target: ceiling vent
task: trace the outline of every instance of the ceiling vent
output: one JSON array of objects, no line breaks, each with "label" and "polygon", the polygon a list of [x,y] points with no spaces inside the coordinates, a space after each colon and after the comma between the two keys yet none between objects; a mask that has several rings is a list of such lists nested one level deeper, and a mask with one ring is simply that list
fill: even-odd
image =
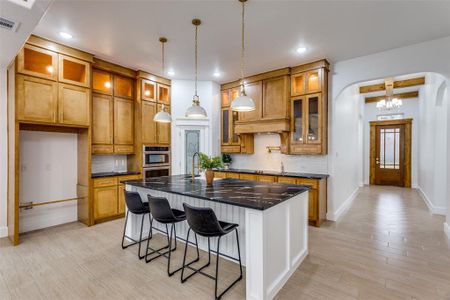
[{"label": "ceiling vent", "polygon": [[10,20],[0,17],[0,28],[6,29],[12,31],[12,32],[16,32],[19,24],[20,23]]}]

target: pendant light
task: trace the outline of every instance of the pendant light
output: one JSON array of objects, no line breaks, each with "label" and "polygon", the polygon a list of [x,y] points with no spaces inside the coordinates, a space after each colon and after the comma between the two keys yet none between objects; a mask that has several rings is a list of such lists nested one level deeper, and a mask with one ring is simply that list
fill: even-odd
[{"label": "pendant light", "polygon": [[244,76],[244,70],[245,48],[245,2],[248,0],[239,0],[242,4],[242,21],[241,32],[242,38],[241,43],[242,47],[241,48],[241,61],[240,65],[241,71],[241,90],[240,95],[232,101],[231,106],[231,110],[241,112],[246,112],[255,110],[255,104],[252,98],[246,95],[245,91]]},{"label": "pendant light", "polygon": [[[165,107],[164,103],[161,107],[161,110],[156,114],[155,115],[153,120],[156,122],[165,123],[170,123],[171,121],[171,115],[167,112],[165,111]],[[162,50],[162,73],[164,77],[165,67],[165,51],[164,46],[167,41],[167,38],[163,37],[160,37],[159,41],[161,42]]]},{"label": "pendant light", "polygon": [[186,117],[191,118],[206,118],[207,116],[206,110],[201,106],[200,107],[200,102],[199,97],[197,92],[198,70],[198,27],[201,23],[201,19],[194,19],[193,18],[192,23],[195,27],[195,93],[193,97],[192,106],[190,106],[187,110],[185,114]]}]

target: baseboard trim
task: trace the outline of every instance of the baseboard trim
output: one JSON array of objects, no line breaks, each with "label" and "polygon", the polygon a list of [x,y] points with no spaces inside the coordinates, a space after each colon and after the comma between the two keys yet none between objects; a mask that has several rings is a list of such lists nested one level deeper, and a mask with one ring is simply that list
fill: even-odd
[{"label": "baseboard trim", "polygon": [[424,201],[427,206],[429,211],[431,214],[440,215],[446,215],[446,208],[444,207],[437,206],[433,205],[429,198],[421,188],[422,187],[418,187],[417,190],[418,190],[421,197]]},{"label": "baseboard trim", "polygon": [[450,226],[446,221],[444,224],[444,231],[450,241]]},{"label": "baseboard trim", "polygon": [[1,227],[0,228],[0,238],[3,238],[8,236],[8,228],[7,226],[3,226]]},{"label": "baseboard trim", "polygon": [[328,212],[326,216],[328,221],[329,220],[334,221],[338,221],[342,216],[350,207],[358,194],[360,189],[358,186],[352,193],[338,209],[334,212]]}]

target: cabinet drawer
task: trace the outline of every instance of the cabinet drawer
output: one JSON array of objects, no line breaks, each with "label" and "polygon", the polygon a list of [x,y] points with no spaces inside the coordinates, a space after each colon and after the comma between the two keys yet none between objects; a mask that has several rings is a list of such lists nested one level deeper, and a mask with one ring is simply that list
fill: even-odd
[{"label": "cabinet drawer", "polygon": [[94,188],[101,187],[115,186],[118,184],[117,177],[105,177],[103,178],[95,178],[93,181],[93,186]]},{"label": "cabinet drawer", "polygon": [[241,173],[240,175],[240,179],[245,180],[251,180],[255,181],[257,180],[257,176],[253,174],[247,174]]},{"label": "cabinet drawer", "polygon": [[277,178],[276,176],[262,175],[258,175],[257,178],[258,181],[265,182],[277,182]]},{"label": "cabinet drawer", "polygon": [[142,179],[142,175],[140,174],[136,174],[138,175],[132,175],[118,176],[118,184],[121,184],[122,181],[134,180],[138,180]]},{"label": "cabinet drawer", "polygon": [[297,184],[302,185],[306,185],[311,186],[312,189],[318,189],[319,181],[320,180],[314,179],[302,178],[298,178],[297,180]]},{"label": "cabinet drawer", "polygon": [[224,153],[240,153],[241,148],[240,145],[222,145],[221,148],[221,152]]},{"label": "cabinet drawer", "polygon": [[214,177],[217,178],[226,178],[226,173],[222,172],[214,172]]},{"label": "cabinet drawer", "polygon": [[92,145],[92,149],[91,149],[93,154],[111,154],[114,152],[113,145]]},{"label": "cabinet drawer", "polygon": [[119,154],[133,154],[134,152],[134,146],[132,145],[114,145],[114,153]]},{"label": "cabinet drawer", "polygon": [[297,178],[291,177],[284,177],[280,176],[279,178],[278,176],[278,182],[280,183],[293,184],[297,184]]},{"label": "cabinet drawer", "polygon": [[317,190],[309,190],[308,193],[309,197],[308,198],[308,212],[309,210],[308,217],[309,221],[316,221],[319,219],[318,212],[318,197]]},{"label": "cabinet drawer", "polygon": [[240,174],[238,173],[227,173],[226,176],[226,178],[231,178],[238,179],[240,178]]}]

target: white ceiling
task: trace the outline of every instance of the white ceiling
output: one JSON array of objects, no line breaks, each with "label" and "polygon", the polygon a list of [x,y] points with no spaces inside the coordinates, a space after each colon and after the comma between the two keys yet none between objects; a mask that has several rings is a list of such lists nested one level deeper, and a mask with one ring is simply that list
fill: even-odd
[{"label": "white ceiling", "polygon": [[[160,74],[161,66],[159,36],[166,36],[169,40],[166,46],[166,69],[173,69],[176,73],[174,79],[190,79],[194,78],[193,51],[194,26],[190,24],[193,17],[200,18],[203,23],[199,29],[199,76],[200,80],[230,81],[239,78],[240,38],[240,20],[241,6],[237,0],[223,1],[124,1],[65,1],[59,0],[54,2],[35,30],[35,34],[55,40],[93,53],[99,57],[130,67]],[[334,62],[404,46],[450,35],[450,1],[435,2],[423,1],[275,1],[249,0],[246,11],[247,15],[247,74],[253,74],[287,66],[293,66],[325,57]],[[75,37],[67,42],[58,35],[58,31],[67,31]],[[309,50],[301,56],[294,50],[299,46],[305,46]],[[215,70],[222,71],[222,76],[218,79],[212,75]]]}]

